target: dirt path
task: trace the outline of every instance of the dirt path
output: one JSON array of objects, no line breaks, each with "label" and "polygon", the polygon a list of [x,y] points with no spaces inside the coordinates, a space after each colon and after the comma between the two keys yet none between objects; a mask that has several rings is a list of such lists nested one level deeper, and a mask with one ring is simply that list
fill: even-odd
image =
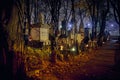
[{"label": "dirt path", "polygon": [[119,63],[120,59],[119,61],[120,55],[119,44],[114,40],[110,40],[110,41],[105,43],[102,47],[99,47],[99,49],[92,52],[95,52],[93,53],[89,53],[81,55],[74,57],[76,59],[71,59],[73,60],[66,62],[68,61],[59,62],[58,60],[57,64],[52,64],[50,63],[47,68],[46,68],[39,73],[39,79],[34,79],[37,80],[120,80],[120,75],[119,77],[120,71],[120,69],[119,69],[115,67],[116,63]]}]

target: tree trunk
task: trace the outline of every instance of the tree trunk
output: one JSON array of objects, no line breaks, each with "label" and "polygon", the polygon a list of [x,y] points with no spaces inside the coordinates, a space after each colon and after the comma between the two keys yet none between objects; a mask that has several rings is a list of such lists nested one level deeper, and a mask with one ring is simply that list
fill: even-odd
[{"label": "tree trunk", "polygon": [[6,73],[7,66],[7,62],[8,62],[7,58],[8,52],[8,45],[7,38],[7,34],[4,29],[3,26],[2,22],[1,24],[0,22],[0,78],[1,80],[5,80],[5,76],[7,72]]}]

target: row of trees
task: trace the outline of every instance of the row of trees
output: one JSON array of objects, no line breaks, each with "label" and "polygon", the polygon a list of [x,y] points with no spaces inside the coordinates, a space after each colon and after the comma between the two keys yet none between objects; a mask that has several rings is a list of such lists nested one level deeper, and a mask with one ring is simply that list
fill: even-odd
[{"label": "row of trees", "polygon": [[[17,46],[25,44],[24,42],[26,31],[27,28],[29,30],[27,34],[29,35],[30,33],[30,28],[32,17],[33,16],[34,20],[34,23],[40,22],[39,21],[38,17],[40,12],[44,13],[45,15],[45,22],[47,23],[51,23],[54,31],[53,34],[55,35],[58,30],[59,21],[65,20],[65,26],[70,21],[74,22],[75,28],[76,26],[77,21],[81,21],[81,24],[79,24],[79,27],[82,23],[83,25],[83,19],[86,14],[87,14],[91,17],[92,21],[92,40],[96,38],[97,36],[97,27],[101,28],[100,29],[98,37],[98,43],[100,44],[102,41],[102,37],[105,29],[106,19],[108,16],[108,12],[109,14],[112,8],[113,12],[111,12],[113,15],[116,21],[119,25],[119,35],[120,33],[120,4],[119,0],[43,0],[45,1],[41,0],[10,0],[12,1],[6,0],[0,0],[0,6],[1,4],[0,11],[0,68],[1,66],[0,70],[2,70],[5,65],[7,64],[9,51],[10,51],[13,43],[16,43],[17,45]],[[20,46],[19,49],[20,50],[23,52],[24,52],[24,46]],[[54,40],[52,40],[52,43],[56,41]],[[0,71],[1,74],[2,71]],[[33,15],[31,14],[35,14]],[[79,15],[79,19],[78,17]],[[19,47],[15,47],[17,48]],[[75,29],[76,31],[76,28]]]}]

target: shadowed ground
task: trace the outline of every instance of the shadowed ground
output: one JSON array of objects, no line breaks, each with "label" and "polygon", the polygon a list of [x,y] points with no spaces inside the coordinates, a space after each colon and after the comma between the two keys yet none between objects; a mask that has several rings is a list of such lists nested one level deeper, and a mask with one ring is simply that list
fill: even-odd
[{"label": "shadowed ground", "polygon": [[75,56],[73,60],[72,58],[71,61],[65,62],[57,62],[56,64],[52,64],[50,63],[47,68],[46,68],[39,73],[38,78],[39,76],[38,80],[120,80],[120,64],[119,66],[120,60],[120,44],[116,42],[118,41],[115,39],[111,39],[111,40],[107,42],[101,47],[100,47],[96,50],[94,50],[90,53],[82,54],[84,55]]},{"label": "shadowed ground", "polygon": [[115,39],[111,39],[111,40],[107,42],[101,47],[100,47],[96,50],[94,50],[88,53],[80,54],[69,61],[65,61],[61,62],[62,61],[57,61],[57,63],[53,64],[49,62],[46,63],[48,64],[47,67],[45,69],[41,70],[38,71],[37,76],[32,76],[34,77],[27,79],[28,78],[24,78],[25,74],[22,74],[25,72],[20,72],[23,70],[18,70],[18,74],[15,75],[16,79],[14,80],[120,80],[120,64],[119,66],[120,60],[120,44],[116,42],[118,41]]}]

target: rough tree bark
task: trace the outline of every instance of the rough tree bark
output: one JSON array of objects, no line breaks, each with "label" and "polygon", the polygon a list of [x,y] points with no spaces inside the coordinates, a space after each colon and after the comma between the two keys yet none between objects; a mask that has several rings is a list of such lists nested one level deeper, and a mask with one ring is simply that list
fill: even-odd
[{"label": "rough tree bark", "polygon": [[[12,10],[13,4],[13,0],[9,1],[10,0],[6,1],[8,0],[0,0],[0,6],[1,4],[0,11],[0,79],[3,80],[7,79],[6,75],[7,76],[9,76],[8,72],[7,71],[7,67],[9,60],[8,62],[9,55],[8,57],[9,48],[7,39],[8,37],[8,32],[6,30],[7,25],[9,22],[10,17]],[[10,4],[7,4],[8,3]]]}]

